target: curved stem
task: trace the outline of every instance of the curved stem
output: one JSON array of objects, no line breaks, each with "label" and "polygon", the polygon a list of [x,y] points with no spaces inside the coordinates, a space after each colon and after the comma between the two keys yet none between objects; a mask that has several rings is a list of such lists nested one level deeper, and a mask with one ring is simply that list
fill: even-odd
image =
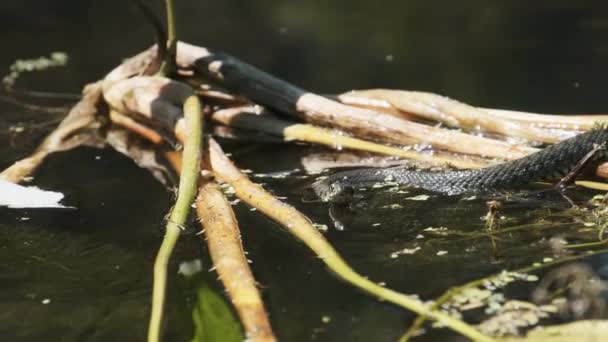
[{"label": "curved stem", "polygon": [[154,276],[151,313],[148,334],[148,342],[156,342],[160,341],[160,335],[167,280],[167,268],[169,260],[180,234],[181,230],[188,216],[192,202],[195,198],[199,176],[201,156],[202,118],[201,106],[197,97],[193,95],[187,98],[183,106],[187,130],[184,145],[182,170],[180,176],[179,188],[176,203],[171,212],[166,228],[166,233],[157,255],[154,266]]}]

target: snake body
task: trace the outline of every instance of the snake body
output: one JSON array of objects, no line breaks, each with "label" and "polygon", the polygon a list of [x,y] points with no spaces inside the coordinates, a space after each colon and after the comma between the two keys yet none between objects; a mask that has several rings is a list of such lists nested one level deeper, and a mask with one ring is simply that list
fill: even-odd
[{"label": "snake body", "polygon": [[[350,189],[369,187],[381,183],[385,183],[420,188],[449,195],[491,191],[517,188],[533,182],[554,179],[565,176],[590,152],[599,145],[608,142],[608,127],[599,127],[585,133],[578,135],[519,159],[489,167],[473,170],[463,170],[434,172],[409,170],[403,167],[355,169],[336,173],[315,182],[312,187],[321,200],[326,201],[334,200]],[[600,149],[593,155],[593,160],[606,159],[608,152],[604,149]]]}]

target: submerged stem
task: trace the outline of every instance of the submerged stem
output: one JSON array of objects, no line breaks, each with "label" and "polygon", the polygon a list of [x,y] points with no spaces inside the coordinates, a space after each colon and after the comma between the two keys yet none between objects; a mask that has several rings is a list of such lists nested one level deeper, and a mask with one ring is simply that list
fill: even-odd
[{"label": "submerged stem", "polygon": [[183,106],[187,130],[184,142],[183,161],[176,203],[171,212],[166,228],[165,236],[157,255],[154,266],[154,276],[152,300],[152,305],[148,335],[148,342],[159,342],[167,280],[167,268],[169,260],[184,224],[188,216],[192,202],[195,198],[199,176],[201,156],[202,118],[201,105],[197,97],[193,95],[187,98]]}]

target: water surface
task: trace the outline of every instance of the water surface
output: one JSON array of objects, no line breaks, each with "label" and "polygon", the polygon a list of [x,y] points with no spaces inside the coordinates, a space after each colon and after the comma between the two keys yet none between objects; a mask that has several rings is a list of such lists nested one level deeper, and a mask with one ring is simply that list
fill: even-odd
[{"label": "water surface", "polygon": [[[478,105],[553,113],[590,113],[606,111],[605,92],[608,25],[604,4],[590,1],[406,1],[385,1],[380,4],[367,1],[266,1],[178,1],[182,39],[227,52],[298,85],[320,93],[337,93],[351,89],[384,87],[430,91]],[[144,171],[114,151],[83,148],[51,157],[34,177],[36,186],[66,193],[75,210],[0,210],[0,283],[0,336],[15,341],[61,340],[68,341],[143,340],[147,326],[153,257],[162,235],[161,223],[173,196]],[[466,233],[475,233],[484,227],[485,200],[464,201],[436,196],[422,202],[408,200],[409,194],[369,196],[352,208],[331,208],[345,224],[344,231],[333,230],[327,204],[302,202],[302,193],[291,185],[294,180],[258,179],[316,221],[331,226],[326,236],[356,270],[397,290],[431,300],[450,287],[509,268],[523,267],[552,254],[548,241],[558,235],[575,242],[594,240],[596,233],[580,231],[562,205],[534,202],[505,207],[505,226],[535,222],[541,216],[556,223],[543,229],[524,230],[502,235],[498,243],[499,259],[488,238],[467,238]],[[277,334],[282,341],[394,341],[404,332],[414,315],[373,299],[337,280],[305,247],[278,229],[277,225],[243,205],[235,206],[245,245]],[[101,78],[112,66],[153,43],[152,31],[135,9],[124,1],[59,0],[4,1],[0,6],[1,70],[6,70],[15,59],[37,57],[60,49],[71,55],[69,67],[23,77],[18,83],[18,88],[78,93],[84,84]],[[247,141],[226,144],[239,166],[263,173],[300,169],[299,158],[320,148]],[[9,135],[8,128],[19,123],[38,123],[50,120],[49,116],[0,101],[0,168],[29,153],[43,136],[45,129]],[[180,311],[191,299],[174,276],[171,294],[167,341],[188,341],[192,334]],[[187,236],[180,243],[174,264],[206,255],[195,237]],[[461,340],[445,330],[435,330],[419,340]],[[435,238],[424,231],[431,226],[462,233]],[[421,246],[419,253],[391,258],[394,251]],[[576,203],[584,203],[594,192],[575,191]],[[591,260],[599,270],[606,255]],[[403,206],[398,210],[385,208],[395,202]],[[515,295],[529,300],[526,290]]]}]

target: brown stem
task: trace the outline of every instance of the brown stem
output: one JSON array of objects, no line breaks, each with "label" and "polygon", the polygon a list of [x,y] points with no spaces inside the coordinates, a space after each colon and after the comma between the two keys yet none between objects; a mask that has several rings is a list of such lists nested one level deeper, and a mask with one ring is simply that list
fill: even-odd
[{"label": "brown stem", "polygon": [[[237,221],[231,206],[215,181],[209,177],[203,177],[199,188],[199,192],[196,202],[196,210],[203,226],[204,235],[215,270],[227,291],[230,298],[240,318],[248,341],[263,342],[276,341],[265,308],[243,249],[240,232]],[[175,151],[167,153],[168,159],[178,171],[181,167],[181,155]]]},{"label": "brown stem", "polygon": [[571,135],[535,127],[522,123],[505,119],[491,114],[485,110],[436,94],[424,92],[382,89],[352,91],[340,96],[339,99],[344,102],[353,97],[385,101],[400,111],[433,121],[442,123],[452,127],[473,131],[480,130],[497,133],[507,136],[514,136],[546,143],[556,143]]},{"label": "brown stem", "polygon": [[450,166],[462,169],[473,169],[490,165],[490,163],[482,160],[474,160],[464,157],[456,157],[442,153],[435,153],[431,154],[418,152],[410,148],[385,145],[351,137],[342,131],[323,128],[308,124],[300,124],[280,119],[267,113],[257,114],[257,108],[249,106],[224,109],[215,112],[210,116],[213,120],[228,126],[259,131],[282,138],[286,141],[294,140],[324,145],[334,149],[350,149],[400,157],[429,163],[436,166]]}]

